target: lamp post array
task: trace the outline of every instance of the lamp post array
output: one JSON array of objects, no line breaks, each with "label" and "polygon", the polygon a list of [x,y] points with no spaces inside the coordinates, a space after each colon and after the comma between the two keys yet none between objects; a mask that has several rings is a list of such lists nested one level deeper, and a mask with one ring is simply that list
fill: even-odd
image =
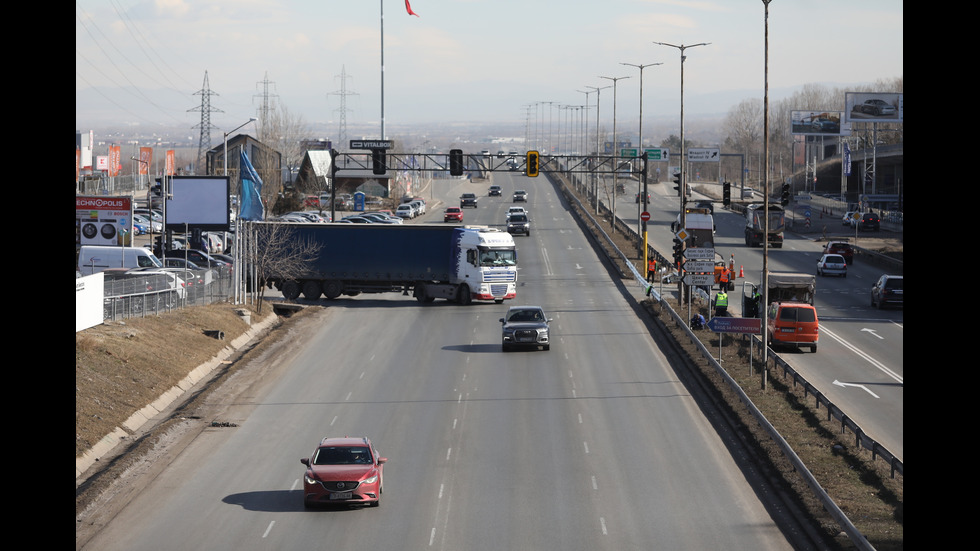
[{"label": "lamp post array", "polygon": [[[611,86],[585,86],[586,90],[576,90],[586,95],[586,104],[580,107],[558,104],[559,109],[566,109],[566,118],[568,109],[583,109],[583,122],[581,154],[586,155],[589,148],[586,144],[588,137],[586,118],[590,107],[589,96],[594,91],[596,95],[595,113],[595,145],[594,154],[599,155],[601,151],[600,118],[600,91],[613,87],[613,124],[612,139],[613,157],[618,158],[617,97],[617,85],[619,80],[631,77],[627,76],[614,77],[599,76],[599,78],[612,81]],[[687,192],[684,111],[684,65],[687,49],[711,44],[707,42],[686,45],[661,42],[652,43],[678,49],[680,54],[680,164],[679,203],[678,207],[681,228],[686,224],[685,207]],[[537,139],[531,141],[537,144],[536,148],[548,154],[555,153],[551,128],[551,110],[557,103],[541,101],[533,104],[536,122],[541,125],[541,131],[534,132]],[[662,62],[642,64],[636,64],[623,62],[619,64],[639,69],[639,109],[638,148],[643,149],[643,70],[648,67],[662,65]],[[560,151],[574,151],[574,134],[569,123],[564,126],[566,135],[558,147]],[[617,159],[613,172],[612,208],[613,218],[612,231],[615,231],[616,199],[618,184],[619,163]],[[639,188],[638,197],[643,196],[637,202],[638,219],[636,231],[641,232],[640,213],[648,210],[648,196]],[[549,126],[547,140],[544,139],[543,116],[538,117],[537,105],[549,105]],[[591,191],[597,216],[599,213],[599,192],[598,175],[593,170]],[[643,244],[638,242],[638,256],[644,257]],[[766,7],[771,0],[762,0]],[[559,135],[563,131],[559,126]]]}]

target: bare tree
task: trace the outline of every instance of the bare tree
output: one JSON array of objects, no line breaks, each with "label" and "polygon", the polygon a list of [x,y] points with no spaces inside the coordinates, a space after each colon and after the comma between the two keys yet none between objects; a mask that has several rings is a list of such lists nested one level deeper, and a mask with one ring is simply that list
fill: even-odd
[{"label": "bare tree", "polygon": [[[258,129],[258,140],[279,154],[278,162],[263,163],[279,172],[273,176],[269,174],[269,179],[265,180],[268,175],[260,173],[266,182],[281,182],[281,169],[286,167],[291,175],[302,161],[303,152],[301,146],[302,141],[310,137],[310,132],[302,117],[292,115],[286,106],[276,101],[275,107],[266,114]],[[269,211],[272,211],[282,191],[281,186],[264,186],[262,194]]]},{"label": "bare tree", "polygon": [[269,222],[249,224],[246,229],[249,242],[242,254],[251,277],[259,286],[259,292],[257,309],[260,313],[265,289],[270,278],[287,279],[297,279],[305,272],[308,264],[319,256],[321,246],[313,241],[300,239],[288,224]]}]

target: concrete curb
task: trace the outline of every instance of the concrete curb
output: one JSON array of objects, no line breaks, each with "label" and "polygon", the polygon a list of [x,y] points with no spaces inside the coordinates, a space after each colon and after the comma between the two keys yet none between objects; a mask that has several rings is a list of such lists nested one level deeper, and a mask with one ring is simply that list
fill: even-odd
[{"label": "concrete curb", "polygon": [[270,312],[260,321],[251,325],[247,331],[233,341],[210,360],[194,369],[183,379],[151,403],[139,410],[122,423],[122,427],[117,427],[92,447],[76,459],[76,480],[100,459],[179,399],[199,382],[206,378],[229,357],[239,349],[243,347],[278,320],[270,308]]}]

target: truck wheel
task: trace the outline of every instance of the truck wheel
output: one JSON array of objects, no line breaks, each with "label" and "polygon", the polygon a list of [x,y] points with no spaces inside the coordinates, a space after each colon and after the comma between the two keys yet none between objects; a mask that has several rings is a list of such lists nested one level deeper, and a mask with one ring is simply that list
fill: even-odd
[{"label": "truck wheel", "polygon": [[328,281],[323,284],[323,288],[324,294],[327,299],[335,299],[339,297],[342,293],[342,286],[340,283],[333,281]]},{"label": "truck wheel", "polygon": [[283,296],[286,300],[295,300],[299,297],[300,293],[300,288],[299,284],[295,281],[287,281],[282,284],[281,292]]},{"label": "truck wheel", "polygon": [[460,286],[458,293],[457,302],[461,305],[470,305],[472,301],[470,290],[468,286],[464,284]]},{"label": "truck wheel", "polygon": [[428,299],[424,284],[422,283],[415,283],[414,290],[413,294],[417,301],[421,303],[430,302]]},{"label": "truck wheel", "polygon": [[305,298],[309,300],[318,300],[322,292],[322,287],[318,281],[308,280],[302,284],[302,293]]}]

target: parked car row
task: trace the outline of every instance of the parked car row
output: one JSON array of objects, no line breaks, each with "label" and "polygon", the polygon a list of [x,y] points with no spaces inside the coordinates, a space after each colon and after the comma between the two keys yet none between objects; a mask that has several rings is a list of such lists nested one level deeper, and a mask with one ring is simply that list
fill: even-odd
[{"label": "parked car row", "polygon": [[371,211],[345,217],[337,222],[344,223],[364,223],[371,224],[375,223],[386,224],[402,224],[405,220],[396,213],[381,211]]},{"label": "parked car row", "polygon": [[331,221],[330,216],[328,213],[321,214],[313,211],[294,211],[279,216],[276,219],[283,222],[302,223],[326,223]]}]

